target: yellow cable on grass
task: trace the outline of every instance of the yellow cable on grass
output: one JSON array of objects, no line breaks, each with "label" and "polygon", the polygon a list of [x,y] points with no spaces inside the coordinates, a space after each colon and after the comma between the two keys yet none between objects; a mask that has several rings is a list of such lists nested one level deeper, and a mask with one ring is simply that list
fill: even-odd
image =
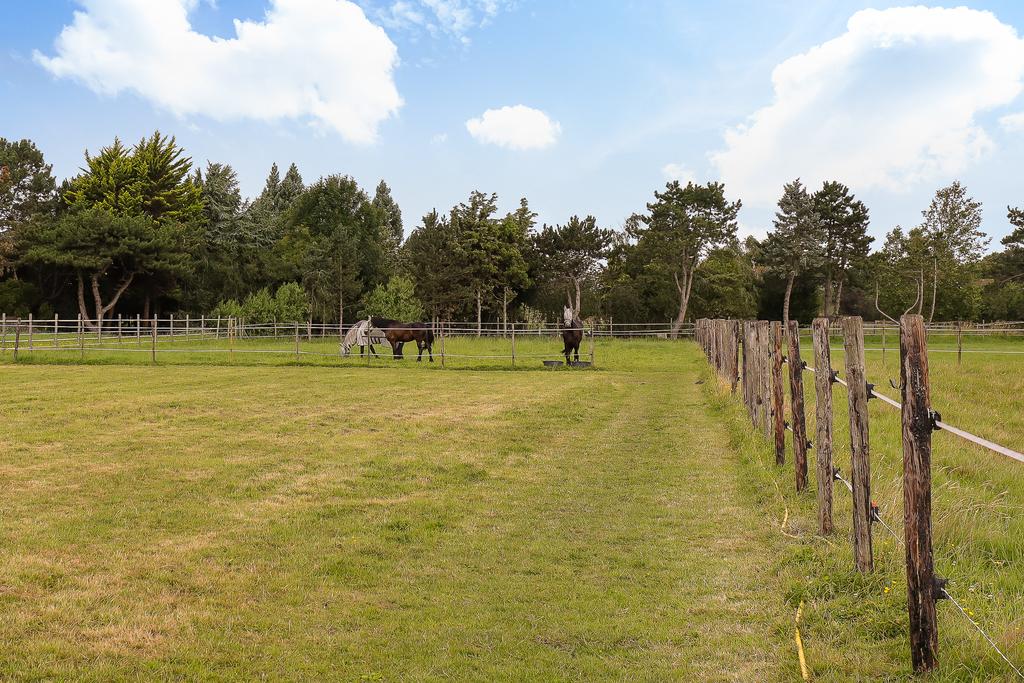
[{"label": "yellow cable on grass", "polygon": [[808,681],[811,679],[807,665],[801,635],[799,625],[804,603],[802,599],[796,612],[795,623],[795,640],[798,650],[798,656],[800,665],[801,673],[803,680]]}]

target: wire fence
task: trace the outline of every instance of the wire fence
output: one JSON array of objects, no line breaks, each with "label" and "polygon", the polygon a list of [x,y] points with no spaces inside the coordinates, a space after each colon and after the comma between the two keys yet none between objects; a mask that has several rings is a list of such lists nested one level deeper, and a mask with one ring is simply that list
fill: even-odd
[{"label": "wire fence", "polygon": [[[311,321],[251,322],[242,319],[218,317],[117,317],[97,322],[82,318],[24,319],[0,316],[0,359],[70,362],[148,356],[150,361],[172,353],[176,358],[190,357],[208,362],[245,356],[290,358],[300,362],[333,359],[370,364],[382,359],[415,357],[447,367],[452,361],[474,361],[516,367],[528,363],[550,367],[561,365],[592,366],[596,363],[598,340],[623,339],[628,340],[684,338],[693,336],[693,323],[676,330],[664,323],[636,324],[614,324],[591,320],[577,327],[522,322],[482,323],[459,321],[436,321],[432,323],[397,323],[385,331],[371,328],[369,339],[352,334],[367,321],[341,325]],[[567,358],[564,351],[563,333],[574,330],[580,333]]]},{"label": "wire fence", "polygon": [[[837,325],[826,319],[817,319],[810,330],[814,348],[815,368],[801,360],[800,342],[803,332],[793,320],[785,330],[781,323],[761,321],[698,320],[695,337],[715,370],[736,392],[739,386],[754,427],[775,435],[776,464],[784,464],[785,431],[791,431],[797,492],[806,488],[806,450],[817,448],[819,533],[826,538],[832,531],[832,481],[841,481],[852,494],[854,556],[858,571],[872,572],[871,526],[878,523],[906,552],[911,651],[915,671],[922,672],[936,668],[937,626],[935,601],[948,598],[1016,675],[1024,680],[1024,675],[985,630],[951,595],[944,580],[935,576],[931,536],[931,432],[942,431],[1023,464],[1024,454],[943,421],[940,414],[931,408],[927,356],[931,350],[925,340],[937,331],[927,329],[920,316],[904,316],[897,328],[903,383],[898,387],[904,400],[898,401],[876,390],[865,376],[864,339],[871,328],[858,318],[845,318]],[[904,537],[888,524],[870,495],[867,401],[874,398],[901,413],[904,466]],[[849,405],[852,475],[848,480],[832,462],[832,383],[845,387]],[[815,374],[817,445],[805,439],[802,373],[805,369]],[[831,339],[836,331],[842,336],[846,368],[845,380],[830,364]],[[785,419],[783,363],[790,367],[790,422]],[[783,356],[783,338],[789,340],[788,355]],[[805,653],[798,637],[801,662]],[[958,338],[962,337],[962,327],[957,327]]]}]

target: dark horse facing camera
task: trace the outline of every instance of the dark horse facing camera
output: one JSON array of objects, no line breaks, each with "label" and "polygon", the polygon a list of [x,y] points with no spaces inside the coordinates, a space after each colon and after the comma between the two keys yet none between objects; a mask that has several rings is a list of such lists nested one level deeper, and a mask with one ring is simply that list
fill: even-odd
[{"label": "dark horse facing camera", "polygon": [[579,363],[579,347],[583,338],[583,322],[571,307],[563,307],[563,321],[564,325],[562,333],[562,337],[564,344],[563,354],[565,355],[567,365],[571,363],[570,358],[571,353],[575,352],[575,362]]},{"label": "dark horse facing camera", "polygon": [[379,317],[371,317],[370,322],[372,326],[383,331],[386,339],[392,347],[394,360],[405,358],[402,352],[404,343],[413,341],[417,343],[418,353],[417,362],[421,362],[423,350],[427,350],[430,362],[434,361],[432,354],[432,345],[434,341],[434,335],[431,325],[419,322],[406,323]]}]

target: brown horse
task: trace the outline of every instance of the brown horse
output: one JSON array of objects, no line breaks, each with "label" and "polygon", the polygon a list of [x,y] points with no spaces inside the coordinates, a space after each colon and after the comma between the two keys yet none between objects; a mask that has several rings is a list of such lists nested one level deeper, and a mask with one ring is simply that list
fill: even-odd
[{"label": "brown horse", "polygon": [[563,320],[564,326],[561,334],[564,344],[564,348],[563,353],[566,359],[566,365],[571,364],[570,357],[571,353],[575,352],[575,362],[579,363],[579,347],[583,338],[583,322],[571,307],[563,307]]},{"label": "brown horse", "polygon": [[419,352],[417,362],[422,361],[422,352],[427,349],[430,362],[434,361],[432,354],[432,346],[434,339],[433,331],[430,325],[419,322],[406,323],[379,317],[371,317],[370,324],[375,328],[382,330],[386,339],[392,347],[394,359],[403,359],[403,346],[405,342],[415,341]]}]

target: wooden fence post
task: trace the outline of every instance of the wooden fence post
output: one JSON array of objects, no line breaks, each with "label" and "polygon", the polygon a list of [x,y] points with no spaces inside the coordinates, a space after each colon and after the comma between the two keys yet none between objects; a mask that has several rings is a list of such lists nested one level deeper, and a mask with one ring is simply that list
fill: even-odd
[{"label": "wooden fence post", "polygon": [[34,326],[33,324],[34,320],[33,315],[34,314],[30,313],[28,319],[28,350],[31,352],[34,348]]},{"label": "wooden fence post", "polygon": [[861,572],[869,572],[873,570],[872,547],[868,408],[868,388],[865,375],[863,336],[863,323],[861,317],[848,317],[843,320],[844,343],[848,396],[851,445],[851,471],[853,522],[854,557],[857,570]]},{"label": "wooden fence post", "polygon": [[757,425],[757,422],[754,411],[754,379],[753,375],[754,361],[754,351],[752,344],[753,335],[752,331],[754,324],[749,321],[743,321],[743,404],[746,405],[746,413],[750,417],[753,424]]},{"label": "wooden fence post", "polygon": [[772,363],[771,400],[773,423],[776,464],[782,466],[785,461],[785,417],[784,402],[783,365],[783,349],[782,345],[783,331],[781,322],[771,322],[771,355]]},{"label": "wooden fence post", "polygon": [[136,331],[137,345],[141,348],[141,315],[137,313],[136,320]]},{"label": "wooden fence post", "polygon": [[737,391],[737,387],[739,378],[739,360],[738,356],[739,350],[739,321],[733,320],[729,320],[727,328],[727,332],[729,344],[728,350],[729,356],[729,375],[731,392],[734,396]]},{"label": "wooden fence post", "polygon": [[0,319],[0,352],[6,352],[7,325],[7,317],[5,312]]},{"label": "wooden fence post", "polygon": [[156,350],[158,330],[158,322],[156,317],[152,318],[151,335],[151,360],[154,365],[156,362]]},{"label": "wooden fence post", "polygon": [[515,368],[516,364],[516,353],[515,324],[513,321],[511,328],[511,360],[512,368]]},{"label": "wooden fence post", "polygon": [[833,373],[830,360],[830,339],[828,318],[816,318],[812,324],[813,343],[815,362],[816,414],[816,462],[818,515],[819,531],[820,535],[830,535],[833,531],[832,501],[834,472],[832,458],[832,426],[833,418],[832,395]]},{"label": "wooden fence post", "polygon": [[300,357],[300,345],[299,324],[297,320],[294,324],[294,331],[295,353],[296,361],[298,361]]},{"label": "wooden fence post", "polygon": [[799,322],[791,319],[788,323],[788,335],[789,347],[788,362],[790,371],[791,411],[796,491],[804,491],[807,486],[807,444],[804,399],[802,375],[804,368],[800,353],[800,345]]},{"label": "wooden fence post", "polygon": [[590,356],[591,368],[595,367],[595,344],[594,327],[592,326],[590,330]]},{"label": "wooden fence post", "polygon": [[122,330],[123,322],[123,317],[121,313],[119,313],[118,316],[117,330],[118,342],[119,347],[122,343],[123,333],[123,328]]},{"label": "wooden fence post", "polygon": [[81,312],[78,315],[78,326],[77,328],[78,342],[80,354],[80,360],[84,360],[84,323],[83,318]]},{"label": "wooden fence post", "polygon": [[13,360],[17,362],[19,354],[20,340],[21,332],[20,317],[16,323],[15,332],[13,354]]},{"label": "wooden fence post", "polygon": [[53,346],[55,349],[59,347],[59,315],[55,313],[54,318],[54,341]]},{"label": "wooden fence post", "polygon": [[752,325],[752,366],[754,421],[754,429],[761,429],[764,423],[762,411],[763,411],[765,398],[763,392],[763,362],[762,355],[764,351],[764,343],[762,332],[762,321],[755,321]]},{"label": "wooden fence post", "polygon": [[[958,368],[961,364],[962,354],[962,322],[958,320],[957,325],[957,354]],[[901,352],[902,350],[902,327],[901,325]]]},{"label": "wooden fence post", "polygon": [[440,327],[441,357],[441,362],[442,368],[446,367],[445,340],[445,331],[446,323],[442,319]]},{"label": "wooden fence post", "polygon": [[918,315],[903,315],[900,322],[902,405],[902,437],[903,445],[905,541],[911,654],[914,671],[921,674],[937,667],[938,634],[935,602],[942,589],[934,577],[931,524],[931,434],[934,427],[934,414],[931,410],[926,336],[923,316]]},{"label": "wooden fence post", "polygon": [[771,396],[770,321],[760,321],[759,326],[759,372],[761,408],[760,413],[762,431],[766,438],[771,435]]}]

